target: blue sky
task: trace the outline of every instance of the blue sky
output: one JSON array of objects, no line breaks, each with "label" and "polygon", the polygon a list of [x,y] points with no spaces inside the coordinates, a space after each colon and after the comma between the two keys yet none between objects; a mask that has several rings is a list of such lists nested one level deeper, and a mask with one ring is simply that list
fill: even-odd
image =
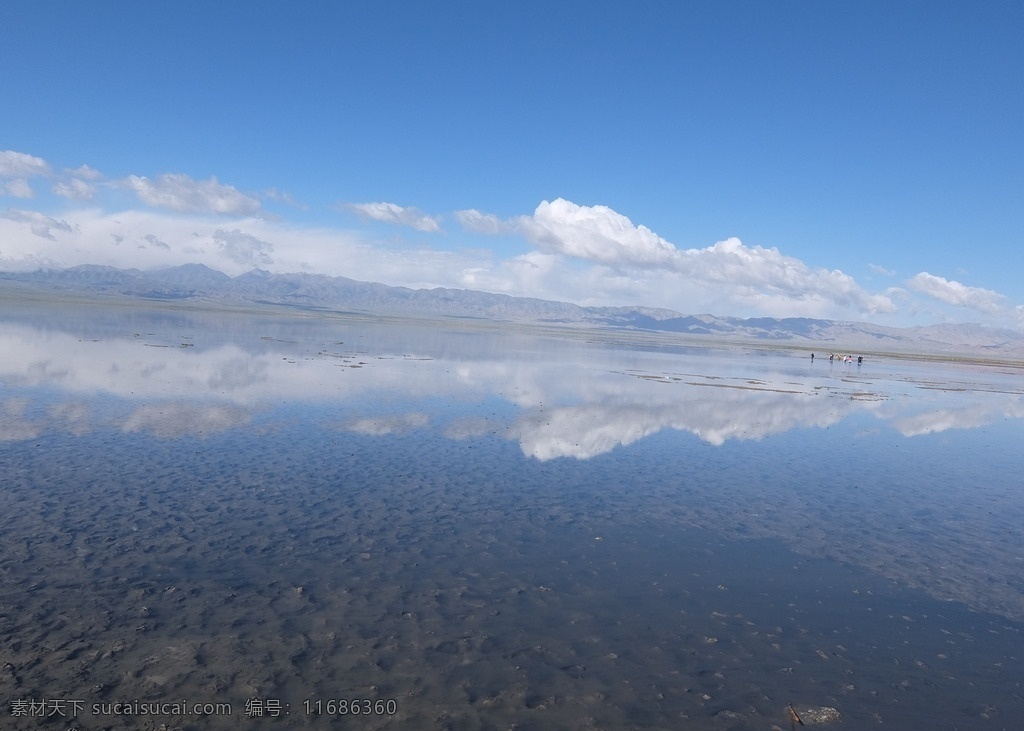
[{"label": "blue sky", "polygon": [[416,287],[461,287],[593,304],[635,304],[728,315],[816,316],[904,325],[958,320],[1024,328],[1024,285],[1018,253],[1024,246],[1024,7],[1016,2],[646,2],[498,3],[476,2],[8,2],[0,6],[0,268],[16,270],[94,263],[150,268],[200,261],[234,275],[255,267],[276,271],[311,271]]}]

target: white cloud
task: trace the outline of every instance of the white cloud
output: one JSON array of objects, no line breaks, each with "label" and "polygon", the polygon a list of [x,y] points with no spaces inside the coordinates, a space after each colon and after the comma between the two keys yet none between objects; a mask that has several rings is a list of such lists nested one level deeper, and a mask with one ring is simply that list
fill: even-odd
[{"label": "white cloud", "polygon": [[493,235],[511,233],[515,231],[515,225],[492,214],[486,214],[474,209],[456,211],[453,215],[463,228],[472,232]]},{"label": "white cloud", "polygon": [[978,287],[968,286],[956,281],[950,280],[924,272],[920,272],[907,281],[907,285],[912,289],[946,303],[965,307],[991,314],[1001,311],[1005,307],[1006,297],[994,291]]},{"label": "white cloud", "polygon": [[636,226],[626,217],[605,206],[581,206],[559,198],[552,202],[544,201],[538,206],[532,217],[520,217],[517,222],[519,230],[542,250],[612,265],[670,267],[678,252],[675,247],[644,226]]},{"label": "white cloud", "polygon": [[96,193],[95,183],[104,177],[101,173],[87,165],[82,165],[77,168],[64,170],[64,178],[53,185],[52,190],[55,194],[68,199],[84,201],[93,199]]},{"label": "white cloud", "polygon": [[[312,272],[417,288],[443,287],[466,288],[591,305],[641,304],[686,312],[846,318],[868,308],[886,312],[892,301],[887,294],[873,295],[862,290],[844,273],[813,269],[772,249],[745,246],[735,238],[700,250],[679,250],[656,244],[645,251],[668,250],[667,264],[659,267],[601,263],[537,249],[508,258],[478,250],[447,251],[428,247],[381,247],[364,235],[335,230],[295,227],[268,218],[170,214],[149,210],[123,210],[115,213],[80,208],[66,211],[58,218],[31,211],[10,211],[0,219],[0,255],[6,268],[23,269],[38,265],[63,266],[91,263],[144,269],[199,262],[234,276],[257,266],[277,272]],[[577,235],[566,223],[563,236]],[[618,250],[611,244],[604,251]]]},{"label": "white cloud", "polygon": [[[701,295],[698,300],[742,303],[745,308],[794,315],[823,316],[830,310],[844,309],[862,313],[893,313],[896,307],[887,295],[869,293],[842,271],[808,267],[803,261],[782,255],[777,249],[746,245],[734,237],[702,249],[682,250],[644,226],[634,225],[628,218],[605,206],[581,206],[562,199],[541,203],[532,216],[521,216],[504,222],[477,211],[461,211],[457,217],[468,229],[483,233],[514,231],[521,233],[542,252],[559,257],[567,257],[599,265],[588,272],[592,292],[634,294],[651,305],[678,307],[682,290]],[[668,293],[676,290],[672,301],[651,302],[651,293]],[[549,270],[558,267],[558,262],[547,262]]]},{"label": "white cloud", "polygon": [[210,213],[240,215],[250,215],[259,211],[260,203],[258,199],[242,193],[232,186],[219,183],[215,177],[205,180],[194,180],[186,174],[165,174],[154,180],[144,177],[130,176],[122,182],[124,186],[133,191],[143,203],[155,207],[168,209],[181,213]]},{"label": "white cloud", "polygon": [[[887,324],[908,324],[911,320],[934,316],[941,303],[970,308],[1024,328],[1024,306],[1013,309],[1003,295],[922,272],[907,282],[908,287],[869,292],[843,271],[814,267],[775,248],[765,248],[729,238],[703,248],[685,249],[605,205],[583,206],[561,198],[541,202],[531,214],[505,218],[470,208],[451,214],[466,232],[520,239],[509,251],[507,239],[492,250],[380,244],[375,233],[290,225],[266,213],[261,200],[305,209],[290,196],[273,188],[249,195],[212,177],[201,181],[179,173],[150,178],[133,176],[110,182],[87,164],[54,174],[46,160],[11,150],[0,152],[0,194],[32,198],[32,178],[47,177],[54,193],[66,199],[58,211],[10,209],[0,216],[0,268],[20,270],[91,263],[143,269],[198,262],[235,276],[255,266],[277,272],[319,273],[416,288],[464,288],[592,305],[645,305],[683,312],[855,319],[899,313]],[[339,204],[362,217],[433,233],[441,232],[441,217],[390,202]],[[148,206],[112,212],[102,206],[116,189],[130,191]],[[871,263],[870,271],[888,277],[895,273]]]},{"label": "white cloud", "polygon": [[31,155],[10,150],[0,151],[0,177],[15,178],[28,178],[38,176],[44,176],[50,174],[50,167],[45,160]]},{"label": "white cloud", "polygon": [[895,271],[890,270],[882,266],[872,263],[868,264],[869,269],[873,272],[884,276],[891,277],[895,276]]},{"label": "white cloud", "polygon": [[201,263],[234,276],[257,266],[279,272],[311,272],[419,286],[456,283],[452,274],[470,265],[466,257],[428,249],[397,252],[379,249],[355,234],[327,229],[289,227],[277,221],[264,218],[179,214],[143,209],[107,212],[95,207],[66,210],[58,219],[33,211],[12,209],[0,214],[0,269],[15,271],[92,264],[144,269]]},{"label": "white cloud", "polygon": [[55,183],[53,187],[53,192],[58,195],[71,200],[89,200],[93,198],[95,193],[95,186],[79,178],[71,178],[69,181]]},{"label": "white cloud", "polygon": [[0,151],[0,195],[23,199],[35,198],[35,194],[29,183],[30,178],[40,176],[46,176],[50,174],[50,167],[46,161],[40,158],[11,150]]},{"label": "white cloud", "polygon": [[237,263],[253,267],[266,265],[272,262],[273,245],[254,236],[244,233],[238,229],[230,231],[218,230],[214,232],[213,237],[222,254]]},{"label": "white cloud", "polygon": [[57,240],[53,232],[55,230],[67,233],[73,233],[76,229],[66,221],[52,218],[38,212],[13,209],[9,209],[2,215],[5,219],[22,224],[27,224],[33,235],[52,241]]},{"label": "white cloud", "polygon": [[8,180],[0,186],[0,190],[5,195],[16,198],[25,199],[33,199],[35,195],[27,180],[22,178]]},{"label": "white cloud", "polygon": [[94,181],[101,179],[103,174],[87,165],[82,164],[80,167],[73,169],[66,169],[65,171],[68,175],[85,180]]},{"label": "white cloud", "polygon": [[262,191],[261,196],[264,200],[269,200],[282,203],[298,210],[308,210],[307,206],[297,201],[290,193],[273,188]]},{"label": "white cloud", "polygon": [[371,202],[369,203],[353,203],[345,204],[344,207],[356,213],[362,217],[378,221],[406,226],[425,232],[441,232],[439,218],[428,216],[418,209],[413,207],[403,207],[393,203],[383,202]]}]

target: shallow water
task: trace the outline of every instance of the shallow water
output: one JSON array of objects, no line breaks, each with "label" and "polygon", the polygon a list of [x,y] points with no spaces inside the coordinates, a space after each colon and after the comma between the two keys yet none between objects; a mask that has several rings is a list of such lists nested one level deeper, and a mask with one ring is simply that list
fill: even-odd
[{"label": "shallow water", "polygon": [[274,727],[414,729],[751,729],[790,728],[789,708],[835,707],[845,728],[1014,729],[1024,715],[1021,438],[1024,414],[1024,370],[868,357],[863,365],[832,363],[799,351],[720,347],[652,334],[529,329],[475,322],[443,324],[318,313],[260,314],[7,303],[0,325],[0,546],[1,726],[97,729]]}]

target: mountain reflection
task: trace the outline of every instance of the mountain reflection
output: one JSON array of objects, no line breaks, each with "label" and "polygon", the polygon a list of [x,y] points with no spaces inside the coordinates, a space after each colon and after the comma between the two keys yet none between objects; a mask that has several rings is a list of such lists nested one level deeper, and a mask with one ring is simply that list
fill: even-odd
[{"label": "mountain reflection", "polygon": [[[1024,399],[1011,374],[980,368],[948,375],[959,380],[945,389],[932,364],[925,380],[918,364],[869,362],[862,367],[808,361],[802,353],[686,348],[667,340],[593,331],[557,332],[480,324],[463,326],[328,318],[242,318],[208,314],[147,321],[103,312],[101,317],[67,322],[0,321],[0,345],[3,351],[0,441],[30,440],[49,430],[79,436],[100,425],[165,438],[207,435],[248,425],[257,413],[271,413],[281,405],[344,409],[348,415],[332,426],[363,435],[392,435],[437,428],[449,439],[496,435],[517,441],[524,455],[543,461],[565,456],[585,460],[665,430],[685,431],[716,447],[730,440],[759,440],[796,429],[825,429],[858,413],[887,423],[906,437],[955,429],[976,429],[999,420],[1024,417]],[[484,417],[469,407],[495,403],[493,414]]]}]

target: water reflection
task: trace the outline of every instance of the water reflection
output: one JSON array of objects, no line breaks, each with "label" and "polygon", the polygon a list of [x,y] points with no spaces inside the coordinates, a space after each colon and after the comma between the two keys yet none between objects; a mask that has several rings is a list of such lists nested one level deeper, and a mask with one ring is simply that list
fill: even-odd
[{"label": "water reflection", "polygon": [[[958,728],[984,727],[990,717],[1021,717],[1019,643],[1024,596],[1021,580],[1020,373],[1009,368],[868,359],[863,366],[814,362],[797,351],[699,347],[652,334],[530,329],[485,323],[431,324],[298,313],[291,317],[169,310],[37,307],[7,313],[0,325],[0,461],[6,481],[0,493],[0,569],[11,588],[0,605],[0,641],[10,672],[0,676],[0,696],[230,700],[238,707],[254,696],[300,702],[344,692],[400,699],[401,718],[369,720],[366,728],[764,728],[789,726],[786,703],[840,708],[849,727],[935,728],[935,712]],[[239,719],[159,719],[170,727],[237,728]],[[82,725],[127,730],[138,720],[95,717]],[[292,714],[292,725],[318,728],[323,720]]]},{"label": "water reflection", "polygon": [[[140,431],[167,438],[215,433],[250,423],[256,414],[270,412],[283,404],[335,405],[357,411],[341,428],[360,433],[385,435],[441,425],[443,435],[457,439],[491,434],[517,440],[524,454],[541,461],[563,457],[588,459],[667,430],[685,431],[716,447],[730,440],[758,440],[797,429],[825,429],[856,415],[869,415],[907,437],[960,429],[973,429],[1024,416],[1024,392],[1013,370],[871,360],[863,366],[808,361],[799,353],[684,348],[667,340],[646,342],[641,350],[614,333],[556,334],[509,328],[503,333],[482,324],[464,326],[370,322],[356,318],[259,319],[212,315],[127,321],[100,310],[92,319],[75,323],[0,322],[0,378],[6,390],[0,440],[34,439],[46,429],[81,435],[99,423],[92,411],[103,398],[118,403],[111,425],[126,432]],[[416,402],[432,398],[432,405],[403,414],[389,413],[387,404]],[[496,415],[482,417],[464,405],[497,402]],[[431,418],[430,411],[444,412],[444,418]]]}]

